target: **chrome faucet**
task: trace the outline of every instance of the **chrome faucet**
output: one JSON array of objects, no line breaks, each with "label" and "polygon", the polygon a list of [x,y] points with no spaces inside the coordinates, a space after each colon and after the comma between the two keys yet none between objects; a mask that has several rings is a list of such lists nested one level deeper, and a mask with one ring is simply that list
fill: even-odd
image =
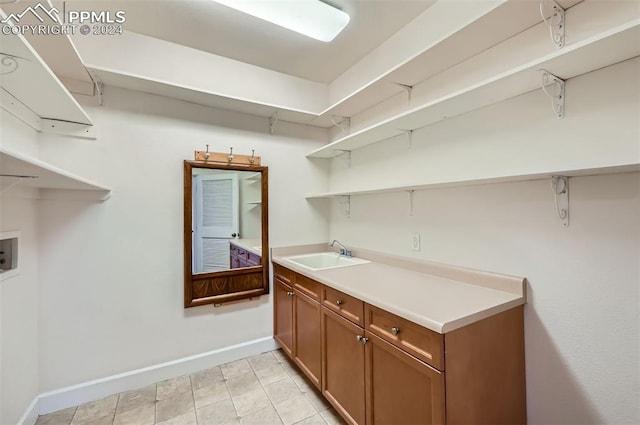
[{"label": "chrome faucet", "polygon": [[352,255],[352,251],[347,249],[346,247],[336,240],[333,240],[330,244],[331,247],[333,247],[336,243],[339,247],[339,254],[344,256],[351,257]]}]

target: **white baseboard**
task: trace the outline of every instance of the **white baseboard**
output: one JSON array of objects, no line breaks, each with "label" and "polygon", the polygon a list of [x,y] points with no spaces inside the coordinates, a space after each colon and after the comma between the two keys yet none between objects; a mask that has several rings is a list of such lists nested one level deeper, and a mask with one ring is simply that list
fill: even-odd
[{"label": "white baseboard", "polygon": [[[279,348],[273,337],[269,336],[228,347],[175,360],[119,374],[75,385],[40,394],[37,412],[41,415],[103,398],[113,394],[144,387],[160,381],[191,373],[225,363]],[[23,425],[33,425],[29,421]]]},{"label": "white baseboard", "polygon": [[39,413],[39,396],[36,396],[27,408],[25,412],[19,420],[17,425],[33,425],[36,423]]}]

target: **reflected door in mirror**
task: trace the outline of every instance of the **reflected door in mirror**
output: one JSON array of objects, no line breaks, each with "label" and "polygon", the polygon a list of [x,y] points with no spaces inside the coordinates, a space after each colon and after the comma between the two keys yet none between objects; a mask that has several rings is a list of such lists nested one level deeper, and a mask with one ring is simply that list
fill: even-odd
[{"label": "reflected door in mirror", "polygon": [[239,234],[239,192],[238,177],[235,172],[215,175],[203,174],[193,174],[193,208],[194,214],[193,237],[193,273],[210,272],[230,269],[229,255],[230,249],[229,240]]}]

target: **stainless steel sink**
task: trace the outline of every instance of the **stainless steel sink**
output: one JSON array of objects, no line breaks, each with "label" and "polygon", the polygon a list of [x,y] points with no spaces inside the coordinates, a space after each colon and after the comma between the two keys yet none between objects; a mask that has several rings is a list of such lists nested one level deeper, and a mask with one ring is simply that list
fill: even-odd
[{"label": "stainless steel sink", "polygon": [[323,252],[319,253],[314,253],[285,257],[283,258],[297,265],[314,271],[355,265],[369,263],[370,261],[359,258],[343,256],[333,252]]}]

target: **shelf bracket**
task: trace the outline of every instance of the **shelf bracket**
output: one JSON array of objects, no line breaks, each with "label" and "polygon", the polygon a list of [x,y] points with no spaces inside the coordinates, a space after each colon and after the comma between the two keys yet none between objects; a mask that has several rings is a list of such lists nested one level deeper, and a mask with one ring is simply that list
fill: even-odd
[{"label": "shelf bracket", "polygon": [[269,118],[269,134],[272,135],[275,133],[275,128],[278,121],[278,111],[275,111]]},{"label": "shelf bracket", "polygon": [[409,201],[409,216],[413,216],[414,210],[414,194],[415,190],[411,189],[412,190],[407,190]]},{"label": "shelf bracket", "polygon": [[22,57],[9,54],[8,53],[0,52],[1,59],[0,60],[0,75],[6,75],[10,74],[14,72],[19,68],[20,64],[17,59],[30,62],[30,60]]},{"label": "shelf bracket", "polygon": [[102,82],[102,81],[96,80],[98,81],[94,81],[94,92],[97,97],[99,106],[103,106],[103,105],[104,84]]},{"label": "shelf bracket", "polygon": [[17,185],[21,182],[26,179],[37,179],[38,177],[39,176],[25,175],[0,174],[0,178],[1,177],[15,178],[17,180],[14,181],[6,187],[1,190],[0,189],[0,194],[4,194],[4,193],[9,191],[12,188]]},{"label": "shelf bracket", "polygon": [[346,117],[334,115],[331,118],[333,125],[340,128],[342,134],[346,134],[350,132],[351,121],[350,117]]},{"label": "shelf bracket", "polygon": [[93,73],[90,73],[90,77],[93,83],[94,87],[93,91],[93,95],[97,97],[98,103],[99,106],[103,106],[104,84],[97,74]]},{"label": "shelf bracket", "polygon": [[551,187],[554,194],[556,211],[564,227],[569,227],[569,178],[565,176],[551,176]]},{"label": "shelf bracket", "polygon": [[392,83],[394,84],[407,92],[407,97],[409,105],[411,102],[411,98],[413,86],[408,85],[400,83]]},{"label": "shelf bracket", "polygon": [[564,114],[565,98],[565,81],[545,70],[542,70],[542,89],[546,95],[552,99],[552,107],[554,112],[558,118],[563,118]]},{"label": "shelf bracket", "polygon": [[348,220],[350,218],[351,208],[351,195],[339,195],[337,198],[339,204],[344,206],[343,207],[343,213]]},{"label": "shelf bracket", "polygon": [[413,136],[414,132],[413,128],[412,130],[402,129],[398,129],[398,130],[403,132],[404,133],[408,136],[408,148],[411,149],[413,141]]},{"label": "shelf bracket", "polygon": [[351,151],[349,150],[342,150],[337,149],[333,150],[334,155],[333,158],[337,158],[346,155],[346,160],[347,168],[350,168],[351,164]]},{"label": "shelf bracket", "polygon": [[[565,36],[565,10],[557,3],[553,0],[540,0],[540,11],[543,21],[549,26],[550,30],[551,39],[558,49],[564,48]],[[548,13],[544,13],[548,3],[551,3],[552,10]]]}]

